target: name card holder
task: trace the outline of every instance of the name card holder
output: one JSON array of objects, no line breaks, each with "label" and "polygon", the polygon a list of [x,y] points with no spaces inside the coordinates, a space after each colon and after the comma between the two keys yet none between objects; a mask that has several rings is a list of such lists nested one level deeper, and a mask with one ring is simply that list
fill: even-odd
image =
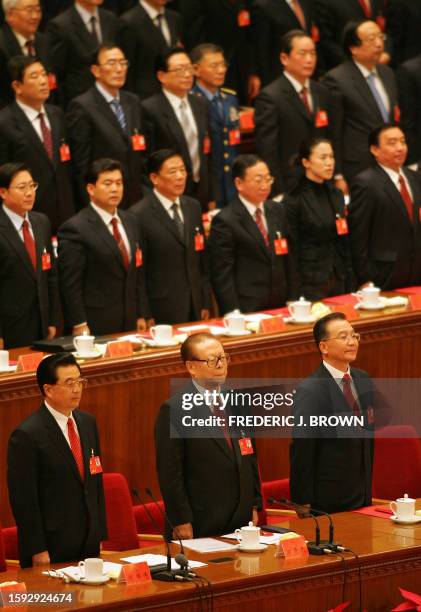
[{"label": "name card holder", "polygon": [[152,578],[148,564],[145,561],[136,563],[123,565],[119,578],[118,582],[124,582],[128,585],[139,584],[147,582],[151,582]]},{"label": "name card holder", "polygon": [[269,319],[261,319],[259,327],[259,333],[273,334],[282,331],[284,331],[286,327],[282,316],[274,316]]},{"label": "name card holder", "polygon": [[19,356],[17,362],[17,372],[26,372],[33,371],[37,370],[39,364],[44,357],[44,353],[40,352],[34,352],[27,354]]},{"label": "name card holder", "polygon": [[306,542],[304,536],[290,535],[288,533],[289,537],[280,540],[278,547],[276,556],[281,557],[287,559],[292,559],[296,560],[300,559],[305,560],[309,557],[309,553]]},{"label": "name card holder", "polygon": [[353,305],[349,304],[328,304],[329,308],[334,312],[341,312],[345,315],[347,320],[349,321],[358,319],[359,317],[358,311],[354,307]]},{"label": "name card holder", "polygon": [[410,305],[412,310],[421,310],[421,295],[409,295],[408,297]]},{"label": "name card holder", "polygon": [[0,584],[0,608],[12,607],[16,610],[26,610],[25,602],[21,602],[21,605],[18,605],[18,598],[15,596],[18,594],[27,593],[27,588],[25,582],[12,582],[8,583]]},{"label": "name card holder", "polygon": [[129,340],[121,340],[119,341],[113,341],[107,343],[106,351],[104,356],[113,358],[133,356],[133,346]]}]

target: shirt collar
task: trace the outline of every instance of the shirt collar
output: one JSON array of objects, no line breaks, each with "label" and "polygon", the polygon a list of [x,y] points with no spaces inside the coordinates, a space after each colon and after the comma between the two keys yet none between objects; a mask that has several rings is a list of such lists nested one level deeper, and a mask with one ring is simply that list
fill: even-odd
[{"label": "shirt collar", "polygon": [[368,78],[370,74],[374,73],[377,77],[377,71],[375,67],[372,71],[371,71],[366,68],[366,67],[359,63],[354,60],[354,63],[360,71],[365,79],[367,79]]},{"label": "shirt collar", "polygon": [[120,98],[119,92],[118,91],[117,96],[113,96],[97,81],[96,80],[95,85],[100,94],[104,97],[107,103],[109,104],[115,99],[119,100]]},{"label": "shirt collar", "polygon": [[116,218],[119,223],[121,222],[116,210],[114,215],[112,215],[100,207],[96,205],[91,201],[90,204],[95,211],[100,216],[104,223],[108,226],[113,218]]},{"label": "shirt collar", "polygon": [[180,206],[180,202],[179,198],[174,199],[176,200],[171,200],[166,197],[159,192],[157,191],[159,190],[154,189],[154,193],[157,198],[164,207],[168,213],[169,212],[170,212],[172,207],[174,203],[176,203]]},{"label": "shirt collar", "polygon": [[77,425],[73,416],[73,411],[70,415],[70,417],[68,417],[62,413],[56,410],[48,404],[48,402],[44,400],[44,403],[46,407],[57,422],[60,428],[63,432],[65,432],[67,427],[68,418],[71,418],[77,428]]},{"label": "shirt collar", "polygon": [[163,15],[165,11],[159,11],[153,7],[144,0],[139,0],[140,4],[147,13],[152,20],[155,20],[157,16],[161,14]]},{"label": "shirt collar", "polygon": [[213,93],[203,86],[196,82],[196,86],[206,98],[207,100],[211,102],[215,97],[218,98],[220,97],[220,93],[219,89],[214,93]]},{"label": "shirt collar", "polygon": [[163,87],[163,92],[169,101],[172,107],[178,112],[180,108],[180,105],[182,101],[186,101],[188,106],[188,99],[187,94],[185,97],[181,98],[175,95],[169,91],[164,88]]},{"label": "shirt collar", "polygon": [[310,79],[306,79],[305,83],[303,85],[289,73],[286,71],[284,71],[284,75],[289,81],[292,85],[296,91],[297,93],[301,93],[301,91],[305,86],[309,92],[310,90]]},{"label": "shirt collar", "polygon": [[98,25],[99,23],[99,17],[98,10],[96,7],[94,12],[92,13],[88,11],[77,2],[75,2],[75,8],[78,12],[84,24],[90,28],[90,21],[92,17],[96,17],[97,21]]},{"label": "shirt collar", "polygon": [[400,172],[396,172],[396,171],[381,164],[379,164],[379,165],[389,177],[396,186],[400,185],[399,184],[399,178],[401,175],[404,176],[402,171]]},{"label": "shirt collar", "polygon": [[26,46],[25,46],[28,41],[32,41],[33,44],[35,44],[34,37],[26,38],[22,35],[16,31],[12,29],[12,31],[18,42],[21,48],[26,48]]},{"label": "shirt collar", "polygon": [[25,114],[27,116],[31,123],[35,121],[38,117],[41,111],[45,116],[46,112],[44,107],[43,105],[40,111],[39,111],[25,104],[17,99],[16,100],[17,104]]},{"label": "shirt collar", "polygon": [[345,374],[349,374],[351,377],[349,364],[346,372],[339,370],[323,360],[323,364],[332,376],[333,378],[337,380],[337,379],[342,380]]},{"label": "shirt collar", "polygon": [[24,217],[23,217],[19,215],[10,209],[3,203],[3,210],[10,220],[18,232],[20,232],[22,227],[22,224],[25,219],[29,221],[28,215],[26,213]]},{"label": "shirt collar", "polygon": [[262,202],[257,205],[254,204],[245,199],[242,195],[238,195],[238,196],[240,200],[244,205],[252,217],[254,217],[257,207],[258,209],[259,207],[263,214],[264,214],[264,209],[263,202]]}]

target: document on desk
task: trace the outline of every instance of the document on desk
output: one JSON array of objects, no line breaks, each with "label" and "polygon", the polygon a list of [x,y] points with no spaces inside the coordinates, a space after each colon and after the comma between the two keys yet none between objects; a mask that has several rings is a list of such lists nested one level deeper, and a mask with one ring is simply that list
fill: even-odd
[{"label": "document on desk", "polygon": [[[136,555],[123,558],[121,560],[129,563],[133,563],[146,562],[150,568],[151,567],[158,565],[167,563],[167,557],[163,555],[153,554],[144,554],[142,555]],[[207,564],[197,561],[189,560],[189,568],[196,568],[206,566]],[[171,558],[171,569],[175,570],[180,568],[180,565],[176,562],[174,558]]]},{"label": "document on desk", "polygon": [[[188,549],[192,550],[199,553],[207,553],[227,551],[232,551],[237,549],[237,545],[234,545],[211,538],[195,538],[197,539],[182,540],[183,546]],[[173,540],[174,543],[179,543],[179,541]]]},{"label": "document on desk", "polygon": [[[259,543],[262,544],[266,544],[268,545],[273,544],[277,545],[279,542],[281,538],[281,534],[270,534],[272,535],[265,536],[261,535],[259,538]],[[235,540],[237,540],[237,536],[235,533],[232,533],[221,536],[223,538]],[[239,535],[240,539],[241,541],[241,535]]]}]

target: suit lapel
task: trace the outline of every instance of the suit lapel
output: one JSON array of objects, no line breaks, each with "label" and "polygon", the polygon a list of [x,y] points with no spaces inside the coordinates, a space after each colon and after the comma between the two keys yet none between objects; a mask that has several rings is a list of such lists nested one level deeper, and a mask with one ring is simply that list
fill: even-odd
[{"label": "suit lapel", "polygon": [[404,167],[402,170],[410,185],[412,191],[413,201],[413,221],[412,225],[415,233],[419,232],[420,226],[420,212],[421,192],[418,183],[408,171]]},{"label": "suit lapel", "polygon": [[55,114],[51,108],[45,106],[46,113],[50,122],[53,147],[53,163],[55,167],[59,164],[59,152],[61,140],[60,126]]},{"label": "suit lapel", "polygon": [[166,121],[166,127],[173,136],[175,140],[180,147],[183,158],[188,160],[189,165],[191,168],[191,161],[189,151],[183,130],[175,113],[165,94],[159,94],[162,108],[161,112]]},{"label": "suit lapel", "polygon": [[282,90],[286,98],[290,105],[302,115],[308,122],[312,123],[312,117],[308,115],[305,107],[300,97],[293,86],[287,78],[283,75],[280,77],[282,85]]},{"label": "suit lapel", "polygon": [[[107,121],[108,121],[118,134],[127,143],[127,135],[123,131],[121,127],[115,114],[106,100],[103,95],[99,92],[94,85],[92,89],[94,101],[98,109],[100,114],[104,116]],[[121,96],[120,100],[125,114],[128,133],[132,133],[129,130],[129,123],[128,118],[129,112],[127,103],[123,102],[123,96]],[[131,124],[131,118],[130,121]]]},{"label": "suit lapel", "polygon": [[[165,226],[184,247],[184,242],[179,233],[176,226],[174,221],[170,217],[165,209],[153,192],[151,196],[152,211],[159,221],[159,223]],[[186,206],[182,206],[183,216]]]},{"label": "suit lapel", "polygon": [[15,119],[15,124],[16,130],[21,132],[24,136],[39,152],[48,162],[52,164],[52,160],[48,157],[47,153],[43,144],[37,133],[25,114],[15,102],[11,105],[11,109]]},{"label": "suit lapel", "polygon": [[376,113],[379,123],[383,123],[383,118],[377,103],[368,84],[367,84],[366,80],[359,69],[354,63],[350,61],[349,64],[349,68],[351,75],[352,80],[356,89],[359,93],[362,99],[362,105],[363,109],[368,103],[373,113]]},{"label": "suit lapel", "polygon": [[18,41],[16,37],[10,27],[5,23],[3,27],[4,37],[5,43],[8,54],[9,57],[13,57],[17,55],[22,55],[22,50]]},{"label": "suit lapel", "polygon": [[134,230],[134,226],[128,222],[128,218],[124,213],[124,211],[118,211],[118,215],[121,221],[123,226],[126,233],[130,248],[131,261],[133,261],[135,252],[138,245],[138,241]]},{"label": "suit lapel", "polygon": [[[72,31],[75,35],[79,37],[83,43],[83,47],[86,49],[91,49],[93,53],[95,46],[95,42],[91,34],[88,30],[86,26],[75,7],[73,5],[72,9],[72,18],[71,16],[73,26]],[[100,14],[100,23],[101,31],[104,41],[103,20],[101,17],[101,11]]]},{"label": "suit lapel", "polygon": [[[4,239],[8,241],[21,259],[25,267],[33,279],[35,279],[35,271],[24,244],[13,225],[0,205],[0,229],[3,229]],[[31,220],[31,226],[32,224],[32,218]]]},{"label": "suit lapel", "polygon": [[331,225],[332,221],[332,215],[331,211],[327,211],[320,205],[311,189],[306,189],[303,193],[303,199],[306,201],[307,205],[311,210],[320,220],[324,225]]},{"label": "suit lapel", "polygon": [[392,181],[383,169],[378,165],[375,167],[375,171],[382,183],[384,191],[393,202],[400,212],[403,219],[404,219],[405,223],[410,225],[412,230],[414,227],[410,220],[406,209],[405,204],[398,190]]},{"label": "suit lapel", "polygon": [[[58,424],[47,408],[43,405],[40,410],[41,417],[48,432],[48,437],[68,464],[70,469],[78,481],[83,484],[75,459],[68,443],[63,433]],[[82,449],[84,448],[82,444]]]},{"label": "suit lapel", "polygon": [[128,100],[124,94],[124,92],[120,92],[120,102],[122,106],[125,117],[126,123],[126,133],[122,130],[120,124],[119,127],[123,139],[127,142],[127,137],[134,133],[134,119],[132,116],[132,111],[131,107],[128,102]]},{"label": "suit lapel", "polygon": [[[76,422],[80,439],[83,459],[85,479],[86,480],[87,476],[90,472],[90,465],[89,467],[91,452],[91,448],[89,444],[89,440],[87,432],[83,425],[81,417],[77,410],[73,412],[73,416]],[[80,471],[77,468],[78,476]]]},{"label": "suit lapel", "polygon": [[181,205],[184,221],[184,239],[185,245],[187,250],[189,250],[193,236],[196,232],[195,228],[193,228],[192,223],[192,218],[191,211],[190,207],[183,197],[180,198]]},{"label": "suit lapel", "polygon": [[[41,234],[40,227],[38,223],[38,219],[29,212],[29,218],[32,228],[34,236],[35,241],[36,255],[37,268],[36,273],[37,278],[40,280],[42,275],[42,257],[43,249],[47,246],[43,244],[41,238]],[[31,266],[32,269],[32,263]]]},{"label": "suit lapel", "polygon": [[205,132],[205,128],[203,120],[203,115],[201,112],[201,105],[199,105],[197,98],[193,95],[189,94],[188,96],[188,100],[191,107],[192,111],[196,124],[198,132],[198,139],[200,144]]},{"label": "suit lapel", "polygon": [[112,252],[114,256],[118,261],[120,265],[124,268],[124,263],[116,241],[108,229],[103,221],[92,207],[88,206],[86,210],[86,214],[89,222],[93,225],[93,236],[97,235],[99,239],[106,244],[108,249]]},{"label": "suit lapel", "polygon": [[257,242],[261,251],[265,257],[270,259],[270,252],[266,245],[262,235],[256,223],[249,213],[245,206],[243,204],[237,197],[233,203],[233,207],[238,218],[240,222],[243,227]]}]

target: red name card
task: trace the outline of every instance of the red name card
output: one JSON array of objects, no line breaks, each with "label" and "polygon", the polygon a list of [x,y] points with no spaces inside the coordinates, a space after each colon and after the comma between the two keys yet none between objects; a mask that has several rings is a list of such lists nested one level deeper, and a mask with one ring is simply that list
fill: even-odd
[{"label": "red name card", "polygon": [[285,559],[302,559],[304,560],[308,558],[309,554],[306,542],[304,536],[300,536],[296,537],[293,537],[286,539],[280,541],[278,547],[277,556],[285,557]]},{"label": "red name card", "polygon": [[240,128],[242,131],[249,131],[254,129],[255,127],[254,116],[254,109],[251,108],[245,111],[241,111],[239,114],[239,118]]},{"label": "red name card", "polygon": [[107,357],[125,357],[133,355],[133,349],[132,345],[129,340],[122,340],[109,342],[107,344],[105,355]]},{"label": "red name card", "polygon": [[26,593],[27,591],[26,585],[23,581],[19,583],[4,583],[4,585],[0,585],[0,608],[3,607],[13,606],[15,610],[19,610],[26,609],[26,606],[17,606],[16,603],[25,603],[23,602],[19,602],[17,597],[15,597],[15,594]]},{"label": "red name card", "polygon": [[359,318],[359,314],[352,304],[333,304],[329,303],[328,305],[330,309],[334,312],[341,312],[345,315],[347,320],[351,321]]},{"label": "red name card", "polygon": [[269,319],[261,319],[259,327],[259,333],[268,333],[266,334],[276,333],[285,329],[285,324],[282,316],[275,316]]},{"label": "red name card", "polygon": [[127,585],[139,584],[140,583],[149,582],[152,580],[150,570],[146,562],[138,562],[140,563],[129,564],[123,565],[119,581],[126,582]]},{"label": "red name card", "polygon": [[411,306],[412,310],[421,310],[421,295],[409,295],[408,298],[409,298],[409,302]]},{"label": "red name card", "polygon": [[39,363],[41,362],[44,357],[44,353],[40,352],[35,352],[19,356],[17,363],[17,371],[23,372],[34,371],[38,368]]}]

